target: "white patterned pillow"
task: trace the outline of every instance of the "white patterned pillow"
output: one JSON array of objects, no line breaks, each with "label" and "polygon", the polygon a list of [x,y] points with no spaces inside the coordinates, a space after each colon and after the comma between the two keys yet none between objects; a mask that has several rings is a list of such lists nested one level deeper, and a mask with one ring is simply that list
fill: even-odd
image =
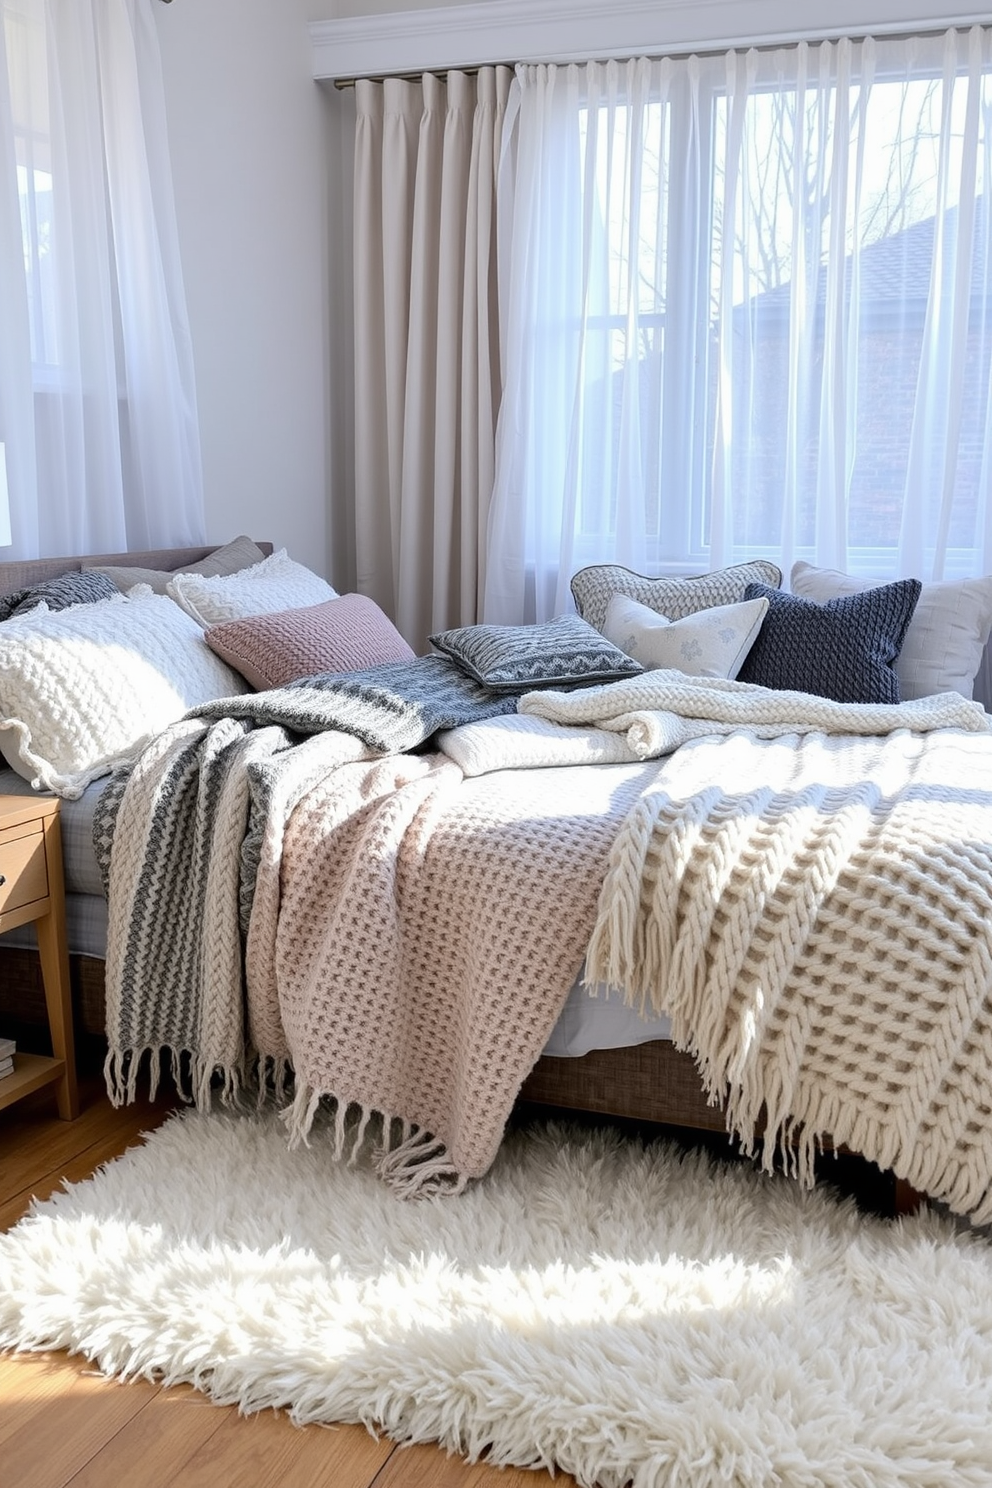
[{"label": "white patterned pillow", "polygon": [[493,691],[511,692],[536,687],[603,682],[641,673],[642,667],[577,615],[566,614],[541,624],[514,626],[480,624],[455,628],[429,636],[431,644],[477,681]]},{"label": "white patterned pillow", "polygon": [[206,577],[187,573],[177,575],[167,584],[166,593],[203,627],[236,619],[314,605],[338,597],[337,591],[313,571],[289,558],[285,549],[281,549],[260,562],[233,574]]},{"label": "white patterned pillow", "polygon": [[0,747],[11,766],[37,789],[47,789],[71,800],[79,797],[89,782],[107,773],[158,732],[202,702],[246,691],[244,681],[205,645],[201,628],[169,599],[141,586],[124,595],[51,613],[45,606],[0,624]]},{"label": "white patterned pillow", "polygon": [[613,595],[607,607],[604,628],[605,636],[649,670],[664,668],[677,670],[688,675],[734,679],[756,638],[769,607],[768,598],[762,598],[709,608],[672,622],[638,601],[623,595]]},{"label": "white patterned pillow", "polygon": [[569,582],[577,612],[598,630],[602,630],[609,601],[614,594],[626,595],[673,621],[703,609],[742,601],[747,584],[757,582],[773,587],[780,587],[782,571],[772,562],[759,559],[692,577],[650,577],[638,574],[618,564],[590,565],[578,571]]}]

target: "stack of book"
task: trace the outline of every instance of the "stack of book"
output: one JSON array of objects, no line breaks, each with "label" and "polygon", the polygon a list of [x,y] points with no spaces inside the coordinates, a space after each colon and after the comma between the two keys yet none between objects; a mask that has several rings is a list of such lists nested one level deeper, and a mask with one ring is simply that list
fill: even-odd
[{"label": "stack of book", "polygon": [[13,1058],[16,1048],[15,1039],[0,1036],[0,1080],[13,1073]]}]

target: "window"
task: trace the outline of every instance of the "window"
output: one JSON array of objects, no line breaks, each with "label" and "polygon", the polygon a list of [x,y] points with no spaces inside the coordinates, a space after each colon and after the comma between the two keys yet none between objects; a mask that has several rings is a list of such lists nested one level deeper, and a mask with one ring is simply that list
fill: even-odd
[{"label": "window", "polygon": [[988,30],[907,40],[851,41],[704,58],[521,69],[501,183],[506,361],[493,514],[494,549],[487,618],[554,613],[567,603],[567,577],[583,563],[613,558],[643,571],[698,570],[759,554],[789,565],[797,557],[869,574],[937,577],[990,570],[986,516],[992,472],[989,363],[992,344],[992,174],[992,46]]}]

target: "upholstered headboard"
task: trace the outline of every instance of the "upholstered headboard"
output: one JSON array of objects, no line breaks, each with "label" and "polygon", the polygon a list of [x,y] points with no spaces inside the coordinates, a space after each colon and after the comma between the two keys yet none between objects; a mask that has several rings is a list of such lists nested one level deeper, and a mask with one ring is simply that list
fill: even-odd
[{"label": "upholstered headboard", "polygon": [[[138,552],[73,556],[4,562],[0,562],[0,594],[8,594],[70,571],[80,571],[83,566],[128,566],[175,571],[188,564],[199,562],[213,552],[220,544],[209,546],[161,549]],[[257,545],[267,556],[273,552],[273,543],[260,541]]]}]

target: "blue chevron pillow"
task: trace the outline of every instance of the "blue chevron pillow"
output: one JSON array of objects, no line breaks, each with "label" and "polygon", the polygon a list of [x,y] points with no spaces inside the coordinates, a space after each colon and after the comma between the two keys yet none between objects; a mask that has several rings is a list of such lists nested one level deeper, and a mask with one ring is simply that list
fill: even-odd
[{"label": "blue chevron pillow", "polygon": [[606,682],[642,673],[643,667],[577,615],[565,614],[543,624],[508,626],[481,624],[454,628],[429,636],[432,645],[478,682],[493,691],[520,692],[534,688]]}]

